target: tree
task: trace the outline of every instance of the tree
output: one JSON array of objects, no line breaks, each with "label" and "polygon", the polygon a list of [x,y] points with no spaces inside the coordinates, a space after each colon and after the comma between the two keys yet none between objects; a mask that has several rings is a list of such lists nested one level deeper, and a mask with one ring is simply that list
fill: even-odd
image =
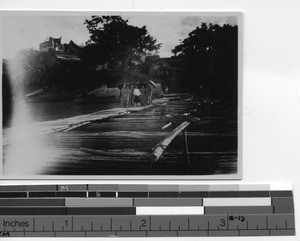
[{"label": "tree", "polygon": [[196,29],[189,33],[188,37],[182,41],[172,51],[174,55],[173,58],[179,59],[184,73],[181,82],[183,88],[187,91],[191,91],[200,94],[205,95],[210,98],[224,96],[224,98],[231,98],[236,99],[237,95],[237,75],[238,71],[237,54],[238,49],[237,26],[224,25],[222,26],[210,24],[202,23],[201,27],[197,27]]},{"label": "tree", "polygon": [[134,71],[139,71],[139,65],[149,56],[155,55],[160,47],[160,44],[156,44],[156,39],[149,34],[145,26],[141,27],[133,26],[128,24],[128,20],[124,20],[121,16],[92,16],[92,20],[86,20],[85,23],[90,34],[90,38],[87,42],[84,58],[94,70],[98,66],[105,66],[99,70],[107,71],[111,71],[115,73],[121,73],[126,75],[127,72]]}]

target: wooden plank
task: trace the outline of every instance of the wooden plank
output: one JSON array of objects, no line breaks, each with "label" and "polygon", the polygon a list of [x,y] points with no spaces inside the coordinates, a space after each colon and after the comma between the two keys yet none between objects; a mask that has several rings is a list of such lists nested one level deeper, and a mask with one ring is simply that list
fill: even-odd
[{"label": "wooden plank", "polygon": [[[93,137],[99,137],[103,138],[108,137],[122,137],[139,138],[143,138],[160,137],[160,138],[165,136],[169,133],[167,132],[152,131],[150,132],[130,131],[104,131],[106,132],[94,133],[93,132]],[[86,133],[82,134],[78,134],[77,133],[76,138],[88,138],[92,135],[91,134],[87,134]]]},{"label": "wooden plank", "polygon": [[169,122],[169,123],[163,126],[162,129],[165,129],[173,124],[171,123],[173,122]]},{"label": "wooden plank", "polygon": [[96,155],[110,157],[142,157],[149,158],[150,154],[151,153],[138,151],[130,152],[124,152],[120,150],[121,151],[109,151],[97,150],[86,148],[80,148],[81,151]]},{"label": "wooden plank", "polygon": [[39,89],[35,91],[29,93],[25,95],[25,97],[29,97],[34,96],[40,94],[44,92],[45,91],[41,88],[42,89]]},{"label": "wooden plank", "polygon": [[191,123],[186,121],[184,122],[176,128],[157,145],[153,152],[151,156],[151,160],[154,161],[158,161],[162,155],[165,150],[175,137],[182,131]]},{"label": "wooden plank", "polygon": [[91,123],[92,122],[89,121],[75,125],[71,126],[71,127],[64,130],[63,132],[66,132],[72,130],[76,128],[78,128]]}]

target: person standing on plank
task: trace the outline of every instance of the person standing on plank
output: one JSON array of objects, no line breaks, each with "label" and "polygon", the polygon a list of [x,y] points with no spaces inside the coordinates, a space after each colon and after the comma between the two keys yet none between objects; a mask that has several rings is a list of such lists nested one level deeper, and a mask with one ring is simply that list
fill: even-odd
[{"label": "person standing on plank", "polygon": [[146,91],[147,95],[146,93],[147,99],[147,105],[152,105],[152,90],[149,84],[147,84]]},{"label": "person standing on plank", "polygon": [[135,85],[133,93],[134,99],[134,106],[136,106],[140,105],[140,99],[141,93],[137,85]]},{"label": "person standing on plank", "polygon": [[146,89],[144,85],[143,84],[140,90],[141,93],[140,100],[142,106],[145,106],[147,103]]},{"label": "person standing on plank", "polygon": [[130,107],[134,105],[134,101],[133,96],[134,88],[132,84],[131,84],[129,88],[129,92],[128,105]]},{"label": "person standing on plank", "polygon": [[123,86],[120,91],[120,97],[121,107],[127,107],[128,103],[129,94],[129,90],[127,89],[126,84],[123,84]]}]

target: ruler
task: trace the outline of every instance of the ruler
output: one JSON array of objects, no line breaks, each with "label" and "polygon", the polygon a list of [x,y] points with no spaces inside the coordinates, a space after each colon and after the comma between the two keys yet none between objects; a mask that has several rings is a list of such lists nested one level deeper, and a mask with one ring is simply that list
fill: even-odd
[{"label": "ruler", "polygon": [[125,185],[81,184],[79,185],[36,185],[0,186],[0,237],[133,237],[137,236],[144,237],[206,236],[264,236],[295,235],[295,222],[293,194],[291,185],[274,186],[270,185],[209,185]]}]

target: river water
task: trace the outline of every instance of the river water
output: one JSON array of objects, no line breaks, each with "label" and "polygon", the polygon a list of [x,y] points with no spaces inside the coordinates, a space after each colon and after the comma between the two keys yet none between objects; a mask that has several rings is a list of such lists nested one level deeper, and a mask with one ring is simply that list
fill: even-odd
[{"label": "river water", "polygon": [[111,103],[76,103],[72,101],[48,102],[33,102],[17,101],[12,104],[12,113],[7,122],[8,124],[4,128],[8,127],[12,127],[17,125],[21,125],[26,122],[26,124],[37,122],[45,121],[54,120],[71,117],[73,116],[82,115],[102,110],[120,107],[120,102],[116,101]]},{"label": "river water", "polygon": [[[27,178],[32,175],[106,175],[208,175],[237,173],[237,131],[236,118],[225,115],[227,109],[222,105],[214,110],[216,111],[208,116],[205,107],[197,102],[191,103],[185,102],[184,99],[170,101],[166,104],[150,109],[94,123],[66,132],[61,132],[45,135],[34,135],[27,139],[21,138],[35,132],[31,128],[38,128],[34,123],[65,118],[95,112],[101,110],[121,107],[119,102],[100,104],[102,103],[81,104],[70,102],[15,102],[12,116],[9,126],[19,128],[4,128],[4,141],[7,133],[10,133],[10,137],[20,137],[17,142],[11,142],[3,148],[3,173],[14,178]],[[190,120],[186,113],[191,111],[191,115],[198,121],[192,121],[187,130],[190,165],[186,165],[183,135],[178,135],[168,148],[160,162],[149,164],[138,157],[134,159],[130,158],[111,157],[95,155],[85,151],[88,150],[99,150],[116,153],[121,150],[124,152],[133,153],[145,152],[150,154],[158,143],[184,121]],[[168,124],[168,128],[162,129]]]}]

